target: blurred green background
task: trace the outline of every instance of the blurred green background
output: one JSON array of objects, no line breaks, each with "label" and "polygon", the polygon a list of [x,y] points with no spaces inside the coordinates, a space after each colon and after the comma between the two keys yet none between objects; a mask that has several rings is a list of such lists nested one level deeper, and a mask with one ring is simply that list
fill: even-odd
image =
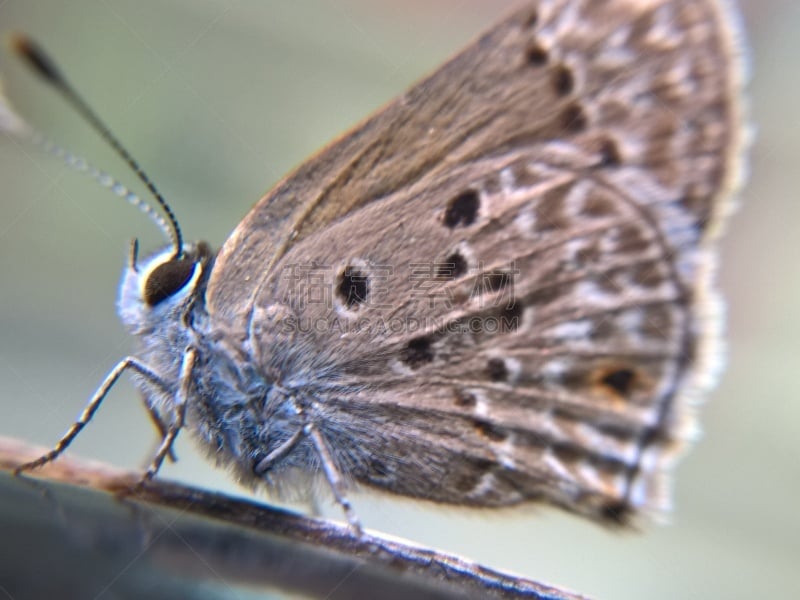
[{"label": "blurred green background", "polygon": [[[498,513],[451,510],[381,496],[357,495],[355,506],[367,526],[602,598],[800,598],[800,316],[800,189],[797,162],[800,158],[800,78],[797,71],[800,4],[792,0],[742,1],[753,53],[752,116],[758,134],[752,154],[751,177],[723,244],[720,280],[729,305],[729,359],[726,374],[703,411],[704,437],[678,468],[674,524],[648,527],[642,534],[613,534],[576,518],[537,508]],[[189,239],[204,238],[218,248],[251,206],[277,180],[314,151],[425,74],[518,2],[321,0],[213,2],[209,0],[127,1],[0,0],[0,31],[28,31],[56,55],[77,86],[124,141],[171,202]],[[138,236],[147,250],[161,244],[158,232],[141,214],[58,162],[0,138],[0,433],[50,445],[71,423],[106,372],[132,348],[115,314],[116,287],[131,237]],[[20,111],[35,125],[129,183],[135,179],[78,118],[6,53],[0,59],[5,87]],[[90,427],[73,446],[74,452],[125,466],[138,466],[148,455],[156,437],[135,393],[125,381],[116,387]],[[179,464],[166,466],[163,475],[240,494],[223,473],[205,464],[185,437],[178,443]]]}]

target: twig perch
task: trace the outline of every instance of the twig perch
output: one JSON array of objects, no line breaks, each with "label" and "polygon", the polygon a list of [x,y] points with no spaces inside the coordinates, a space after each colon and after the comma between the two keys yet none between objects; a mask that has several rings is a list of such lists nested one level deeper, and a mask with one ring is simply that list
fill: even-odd
[{"label": "twig perch", "polygon": [[[528,598],[544,600],[577,600],[586,597],[485,567],[467,560],[368,532],[358,538],[342,525],[160,479],[120,501],[115,495],[129,490],[138,480],[140,474],[66,456],[36,472],[36,479],[12,477],[13,469],[44,451],[14,439],[0,438],[0,587],[14,597],[98,597],[113,585],[115,592],[147,593],[148,600],[199,595],[201,586],[203,598],[249,596],[254,588],[324,598]],[[81,589],[73,595],[64,591]],[[231,590],[248,590],[231,594]]]}]

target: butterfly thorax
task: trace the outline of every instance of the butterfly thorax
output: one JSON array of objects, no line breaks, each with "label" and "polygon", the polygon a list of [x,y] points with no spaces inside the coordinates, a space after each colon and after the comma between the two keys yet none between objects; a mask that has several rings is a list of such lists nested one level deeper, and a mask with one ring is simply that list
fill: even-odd
[{"label": "butterfly thorax", "polygon": [[[212,326],[205,305],[207,279],[213,265],[213,257],[207,246],[201,243],[185,249],[186,268],[170,265],[172,250],[168,248],[137,264],[134,258],[127,267],[121,283],[118,310],[124,325],[137,340],[136,357],[157,377],[158,383],[138,374],[133,379],[147,403],[166,424],[175,421],[177,396],[180,390],[182,365],[188,349],[192,348],[196,357],[190,384],[186,388],[186,428],[201,446],[219,463],[231,465],[240,480],[251,483],[257,479],[273,484],[272,475],[294,470],[295,463],[308,465],[310,449],[300,446],[272,472],[255,474],[257,467],[266,455],[303,426],[293,398],[296,391],[280,385],[280,373],[273,369],[254,366],[260,363],[250,355],[252,346],[238,333]],[[280,336],[282,324],[274,320],[274,335]],[[159,274],[160,269],[172,269],[173,273]],[[277,320],[283,313],[277,308],[274,313]],[[257,335],[266,333],[259,328]]]}]

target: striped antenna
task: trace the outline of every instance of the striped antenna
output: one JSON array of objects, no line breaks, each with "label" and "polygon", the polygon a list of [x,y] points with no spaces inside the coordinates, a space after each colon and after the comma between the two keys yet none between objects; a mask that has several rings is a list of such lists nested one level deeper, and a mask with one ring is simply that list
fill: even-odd
[{"label": "striped antenna", "polygon": [[171,242],[174,238],[172,229],[167,221],[142,199],[109,174],[97,168],[86,160],[61,146],[34,129],[16,113],[7,98],[0,88],[0,131],[31,144],[48,154],[61,160],[71,169],[85,174],[102,186],[108,189],[140,210],[155,224],[159,227],[167,240]]},{"label": "striped antenna", "polygon": [[[129,153],[111,131],[67,80],[53,60],[36,44],[24,34],[14,34],[11,38],[11,47],[41,78],[59,91],[66,100],[112,148],[126,163],[145,185],[165,214],[166,220],[158,215],[152,207],[108,174],[96,168],[80,157],[68,151],[28,128],[30,140],[51,154],[58,157],[75,170],[86,173],[96,181],[141,210],[158,225],[174,245],[173,260],[182,257],[183,247],[182,233],[176,218],[172,210],[156,187]],[[0,116],[4,112],[0,108]]]}]

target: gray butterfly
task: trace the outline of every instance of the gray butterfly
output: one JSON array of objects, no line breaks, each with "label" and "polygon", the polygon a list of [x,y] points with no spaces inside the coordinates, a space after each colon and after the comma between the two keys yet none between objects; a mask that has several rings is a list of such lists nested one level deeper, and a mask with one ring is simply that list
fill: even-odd
[{"label": "gray butterfly", "polygon": [[[344,492],[356,483],[435,502],[486,508],[541,500],[610,524],[625,524],[635,512],[656,513],[668,506],[664,474],[692,430],[694,404],[708,387],[717,355],[717,312],[712,291],[713,239],[728,210],[742,152],[739,30],[722,0],[546,0],[528,3],[412,89],[299,168],[257,203],[216,255],[204,243],[184,244],[175,223],[173,246],[140,262],[134,250],[123,278],[119,307],[122,320],[140,344],[135,358],[124,359],[107,378],[80,419],[51,453],[22,468],[37,466],[57,456],[85,424],[121,373],[130,370],[164,438],[146,477],[154,476],[181,428],[188,430],[211,457],[248,484],[263,482],[285,494],[307,490],[306,475],[323,474],[354,527],[359,525]],[[45,60],[29,47],[27,54],[47,76]]]}]

